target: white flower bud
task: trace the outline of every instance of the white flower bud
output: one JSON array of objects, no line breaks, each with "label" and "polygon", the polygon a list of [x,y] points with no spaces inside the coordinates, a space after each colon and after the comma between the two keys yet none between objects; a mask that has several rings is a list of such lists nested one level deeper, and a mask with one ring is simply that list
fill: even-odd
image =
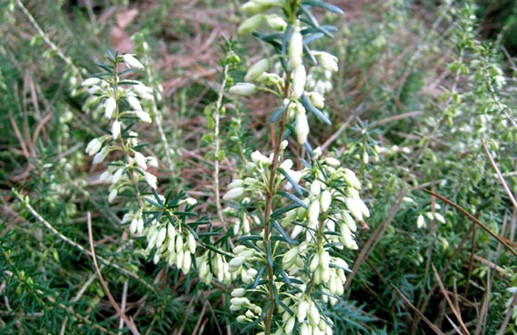
[{"label": "white flower bud", "polygon": [[110,171],[104,171],[99,177],[100,182],[105,183],[110,183],[113,178],[109,172]]},{"label": "white flower bud", "polygon": [[308,325],[308,324],[305,323],[301,325],[300,330],[300,335],[312,335],[312,332]]},{"label": "white flower bud", "polygon": [[139,100],[135,96],[131,95],[127,96],[126,95],[126,99],[129,104],[135,111],[142,112],[143,110]]},{"label": "white flower bud", "polygon": [[104,106],[105,108],[105,112],[104,114],[106,118],[111,119],[112,116],[114,111],[115,111],[117,103],[116,102],[115,98],[111,97],[109,97],[106,101]]},{"label": "white flower bud", "polygon": [[145,179],[147,183],[150,186],[154,189],[158,188],[157,187],[157,177],[149,173],[146,173],[145,175]]},{"label": "white flower bud", "polygon": [[229,191],[231,189],[233,189],[238,187],[242,187],[243,185],[243,181],[240,179],[236,179],[232,181],[228,186]]},{"label": "white flower bud", "polygon": [[289,319],[286,324],[284,328],[285,334],[288,335],[292,334],[294,328],[295,322],[296,321],[294,316],[290,318]]},{"label": "white flower bud", "polygon": [[343,219],[345,223],[349,228],[352,232],[356,232],[357,228],[357,226],[355,222],[348,212],[344,211],[342,211],[341,214]]},{"label": "white flower bud", "polygon": [[236,85],[232,86],[228,91],[232,94],[243,96],[248,96],[254,94],[257,90],[257,89],[256,85],[249,83],[237,83]]},{"label": "white flower bud", "polygon": [[267,16],[266,20],[268,25],[272,30],[279,31],[285,31],[287,25],[286,21],[279,16],[275,14],[272,14]]},{"label": "white flower bud", "polygon": [[92,162],[94,165],[97,164],[101,163],[107,156],[109,152],[110,151],[106,148],[102,148],[102,150],[96,154],[95,155]]},{"label": "white flower bud", "polygon": [[81,86],[86,87],[95,86],[93,85],[98,85],[101,81],[101,79],[94,77],[92,77],[87,79],[81,83]]},{"label": "white flower bud", "polygon": [[183,250],[180,250],[176,255],[176,264],[175,264],[178,269],[181,269],[183,265],[184,258],[184,254]]},{"label": "white flower bud", "polygon": [[147,123],[151,123],[152,121],[152,120],[149,113],[142,111],[140,111],[136,110],[135,112],[137,117],[143,122]]},{"label": "white flower bud", "polygon": [[316,181],[313,181],[310,187],[310,192],[312,195],[319,196],[321,192],[321,185],[319,181],[318,180],[314,180]]},{"label": "white flower bud", "polygon": [[230,268],[238,269],[236,268],[238,268],[245,262],[246,258],[244,257],[234,257],[229,263]]},{"label": "white flower bud", "polygon": [[313,93],[308,94],[309,99],[312,105],[317,108],[320,109],[324,108],[325,103],[325,99],[320,93],[316,92],[311,92]]},{"label": "white flower bud", "polygon": [[137,230],[138,220],[137,218],[133,218],[130,224],[129,229],[132,234],[135,234]]},{"label": "white flower bud", "polygon": [[320,208],[320,204],[319,201],[314,201],[310,204],[309,209],[309,214],[308,212],[309,220],[309,224],[311,227],[315,227],[318,225],[319,221]]},{"label": "white flower bud", "polygon": [[280,150],[284,150],[286,149],[288,145],[288,141],[287,140],[283,140],[280,145]]},{"label": "white flower bud", "polygon": [[115,189],[113,190],[109,193],[108,200],[109,203],[112,203],[118,194],[118,191]]},{"label": "white flower bud", "polygon": [[271,60],[266,58],[259,61],[252,65],[249,69],[244,79],[247,82],[251,82],[253,81],[269,69],[271,65]]},{"label": "white flower bud", "polygon": [[227,201],[232,200],[234,200],[240,198],[244,193],[244,188],[242,187],[237,187],[232,189],[231,189],[223,196],[223,200]]},{"label": "white flower bud", "polygon": [[441,214],[436,212],[435,214],[434,212],[434,218],[439,222],[443,224],[447,223],[446,222],[445,219]]},{"label": "white flower bud", "polygon": [[309,127],[307,117],[305,111],[305,109],[301,110],[303,111],[298,111],[297,115],[296,116],[296,124],[295,128],[296,130],[297,142],[301,145],[303,145],[307,140],[308,135],[310,130]]},{"label": "white flower bud", "polygon": [[337,72],[338,70],[338,58],[333,55],[329,53],[321,51],[317,52],[314,52],[314,53],[318,60],[321,66],[325,69],[333,72]]},{"label": "white flower bud", "polygon": [[167,229],[164,227],[160,229],[156,240],[156,246],[157,248],[161,247],[161,246],[165,240],[165,239],[167,235]]},{"label": "white flower bud", "polygon": [[191,258],[191,253],[188,251],[184,252],[183,261],[181,268],[182,272],[186,275],[189,271],[191,266],[192,259]]},{"label": "white flower bud", "polygon": [[319,312],[316,306],[312,301],[310,304],[309,313],[312,326],[313,325],[317,325],[319,324],[320,318]]},{"label": "white flower bud", "polygon": [[293,32],[289,43],[289,47],[288,54],[291,67],[293,69],[297,67],[302,64],[303,50],[303,39],[302,35],[297,27]]},{"label": "white flower bud", "polygon": [[145,156],[139,152],[135,151],[134,154],[134,159],[136,163],[141,169],[145,170],[147,169],[147,165]]},{"label": "white flower bud", "polygon": [[156,158],[152,156],[148,156],[147,158],[146,156],[146,160],[148,165],[153,167],[157,167],[159,166],[157,158]]},{"label": "white flower bud", "polygon": [[188,248],[191,254],[194,254],[196,250],[196,241],[193,235],[191,234],[189,234],[187,240],[187,242]]},{"label": "white flower bud", "polygon": [[259,164],[259,163],[262,164],[269,165],[270,163],[270,159],[258,151],[256,151],[251,154],[251,158],[254,163]]},{"label": "white flower bud", "polygon": [[305,319],[307,315],[307,312],[309,308],[309,303],[306,301],[304,300],[299,303],[297,313],[297,318],[299,323],[302,323]]},{"label": "white flower bud", "polygon": [[324,162],[329,165],[333,167],[337,167],[341,164],[339,160],[333,157],[328,157],[324,159]]},{"label": "white flower bud", "polygon": [[348,197],[345,199],[345,203],[348,209],[352,215],[353,216],[358,220],[361,221],[363,221],[363,215],[361,206],[358,203],[355,199],[349,198]]},{"label": "white flower bud", "polygon": [[140,70],[143,70],[144,68],[144,67],[135,57],[130,54],[124,54],[122,57],[128,68],[132,68]]},{"label": "white flower bud", "polygon": [[310,271],[313,272],[316,270],[319,264],[319,259],[318,255],[314,255],[311,261],[309,268]]},{"label": "white flower bud", "polygon": [[423,215],[419,215],[417,219],[417,228],[420,228],[418,229],[425,227],[426,224],[425,219]]},{"label": "white flower bud", "polygon": [[95,138],[89,142],[87,146],[85,151],[88,155],[92,156],[98,152],[101,148],[102,146],[102,142],[97,138]]},{"label": "white flower bud", "polygon": [[341,227],[341,237],[342,237],[341,241],[346,248],[353,250],[357,250],[358,246],[355,240],[354,239],[352,234],[350,230],[346,224],[342,224]]},{"label": "white flower bud", "polygon": [[120,135],[121,129],[121,125],[120,121],[116,120],[114,121],[113,121],[111,129],[113,139],[116,140]]},{"label": "white flower bud", "polygon": [[242,22],[238,29],[238,34],[243,35],[245,35],[250,34],[254,32],[260,27],[264,25],[266,19],[265,15],[260,14],[256,14]]},{"label": "white flower bud", "polygon": [[248,299],[244,297],[235,297],[230,300],[231,304],[237,306],[248,305],[250,303],[249,299]]},{"label": "white flower bud", "polygon": [[321,207],[321,211],[326,212],[330,206],[332,198],[330,192],[327,190],[326,190],[322,192],[320,200]]},{"label": "white flower bud", "polygon": [[231,296],[234,297],[243,297],[245,293],[245,289],[243,288],[238,288],[234,289],[231,293]]},{"label": "white flower bud", "polygon": [[304,91],[306,80],[306,70],[302,63],[294,69],[292,76],[292,94],[296,99],[300,99]]}]

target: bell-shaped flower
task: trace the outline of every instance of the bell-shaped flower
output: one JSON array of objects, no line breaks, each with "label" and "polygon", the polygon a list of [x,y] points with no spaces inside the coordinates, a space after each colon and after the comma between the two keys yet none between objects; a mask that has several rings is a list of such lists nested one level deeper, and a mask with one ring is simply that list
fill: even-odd
[{"label": "bell-shaped flower", "polygon": [[140,70],[143,70],[144,68],[144,67],[133,55],[129,54],[123,54],[122,56],[124,63],[128,66],[126,67],[136,69]]}]

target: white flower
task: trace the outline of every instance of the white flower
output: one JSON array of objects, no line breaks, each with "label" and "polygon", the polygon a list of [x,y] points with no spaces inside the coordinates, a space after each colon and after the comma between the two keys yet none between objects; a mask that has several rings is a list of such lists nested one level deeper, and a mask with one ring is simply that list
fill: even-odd
[{"label": "white flower", "polygon": [[116,197],[118,193],[116,189],[113,190],[109,193],[108,200],[109,203],[112,203]]},{"label": "white flower", "polygon": [[149,156],[145,159],[147,160],[147,164],[150,166],[154,167],[158,167],[159,165],[157,158],[156,158],[152,156]]},{"label": "white flower", "polygon": [[306,301],[304,300],[300,302],[298,306],[297,315],[298,322],[302,323],[305,319],[307,315],[307,312],[309,308],[309,303]]},{"label": "white flower", "polygon": [[121,125],[120,121],[116,120],[115,120],[112,125],[111,130],[113,139],[116,140],[120,135],[121,129]]},{"label": "white flower", "polygon": [[106,118],[111,119],[112,116],[114,111],[115,111],[117,103],[116,102],[115,98],[111,97],[110,97],[106,100],[105,105],[105,112],[104,114]]},{"label": "white flower", "polygon": [[156,246],[157,248],[161,247],[161,246],[165,240],[165,239],[167,235],[167,231],[166,227],[162,227],[159,231],[156,241]]},{"label": "white flower", "polygon": [[434,213],[434,218],[439,222],[443,224],[447,223],[446,222],[443,216],[439,213]]},{"label": "white flower", "polygon": [[329,53],[321,51],[317,52],[314,52],[314,55],[317,57],[320,64],[324,69],[334,72],[338,72],[338,65],[337,61],[338,61],[337,57]]},{"label": "white flower", "polygon": [[295,68],[292,75],[292,94],[296,99],[300,99],[300,98],[304,92],[304,89],[306,81],[306,70],[302,63],[300,65]]},{"label": "white flower", "polygon": [[186,251],[183,258],[183,262],[181,268],[181,269],[184,275],[185,275],[189,272],[191,265],[192,260],[191,257],[191,253],[187,251],[187,253]]},{"label": "white flower", "polygon": [[339,160],[333,157],[328,157],[326,158],[325,158],[324,162],[329,165],[335,167],[339,166],[341,164]]},{"label": "white flower", "polygon": [[251,82],[253,81],[269,69],[271,65],[271,61],[270,60],[266,58],[259,61],[252,65],[249,69],[244,79],[247,82]]},{"label": "white flower", "polygon": [[93,85],[97,85],[102,81],[99,78],[93,77],[87,79],[81,83],[81,86],[86,87],[95,86]]},{"label": "white flower", "polygon": [[231,296],[234,297],[243,297],[245,293],[245,289],[243,288],[238,288],[234,289],[231,293]]},{"label": "white flower", "polygon": [[309,209],[309,215],[308,213],[309,218],[309,222],[311,227],[314,226],[314,227],[318,225],[319,221],[320,208],[320,204],[319,201],[314,201],[310,204]]},{"label": "white flower", "polygon": [[308,135],[310,130],[309,127],[307,118],[304,107],[298,109],[298,112],[296,116],[296,124],[295,128],[296,130],[297,142],[301,145],[303,145],[307,140]]},{"label": "white flower", "polygon": [[321,210],[324,212],[326,212],[330,206],[332,198],[330,192],[327,190],[326,190],[322,192],[320,200],[321,206]]},{"label": "white flower", "polygon": [[290,318],[289,319],[286,324],[284,328],[286,335],[288,335],[292,334],[294,328],[295,322],[296,321],[294,316]]},{"label": "white flower", "polygon": [[117,169],[115,173],[113,174],[112,181],[113,184],[117,183],[122,177],[124,172],[124,170],[122,167],[121,169]]},{"label": "white flower", "polygon": [[251,33],[255,31],[265,23],[265,16],[261,14],[257,14],[249,18],[242,22],[238,29],[238,34],[243,35],[251,34]]},{"label": "white flower", "polygon": [[187,240],[188,250],[189,248],[190,253],[194,254],[196,249],[196,241],[193,235],[191,234],[189,234]]},{"label": "white flower", "polygon": [[237,179],[233,180],[228,186],[228,190],[233,189],[237,187],[242,187],[243,185],[243,181],[240,179]]},{"label": "white flower", "polygon": [[152,120],[149,113],[142,111],[137,111],[139,110],[135,111],[135,112],[138,118],[142,121],[146,123],[151,123],[152,121]]},{"label": "white flower", "polygon": [[291,39],[289,43],[289,47],[288,54],[291,67],[293,69],[297,67],[302,64],[303,50],[303,38],[298,28],[296,28],[292,34]]},{"label": "white flower", "polygon": [[144,67],[135,57],[130,54],[124,54],[122,57],[128,68],[132,68],[140,70],[143,70],[144,68]]},{"label": "white flower", "polygon": [[357,230],[357,226],[355,222],[348,212],[344,211],[340,213],[341,214],[345,223],[350,229],[353,233],[354,232]]},{"label": "white flower", "polygon": [[102,150],[95,155],[92,162],[94,165],[97,164],[101,163],[107,156],[109,152],[109,151],[107,148],[103,148]]},{"label": "white flower", "polygon": [[363,221],[363,215],[361,205],[359,205],[356,199],[351,198],[347,197],[345,200],[345,203],[347,207],[350,212],[357,220],[362,221]]},{"label": "white flower", "polygon": [[313,325],[318,325],[320,320],[320,317],[319,312],[314,302],[312,302],[310,303],[309,314],[310,318],[312,322],[310,323]]},{"label": "white flower", "polygon": [[308,94],[310,101],[314,107],[320,109],[324,108],[325,103],[325,99],[320,93],[316,92],[311,92],[313,93]]},{"label": "white flower", "polygon": [[125,97],[130,106],[136,111],[142,112],[143,110],[139,101],[135,96],[130,95]]},{"label": "white flower", "polygon": [[236,85],[232,86],[228,91],[232,94],[243,96],[248,96],[253,94],[257,91],[257,87],[253,84],[247,83],[237,83]]},{"label": "white flower", "polygon": [[145,156],[139,152],[137,152],[135,151],[134,155],[134,159],[136,163],[141,169],[145,170],[147,169],[147,165]]},{"label": "white flower", "polygon": [[251,158],[254,163],[259,164],[269,165],[270,163],[270,162],[269,158],[264,155],[257,150],[258,151],[254,151],[251,155]]},{"label": "white flower", "polygon": [[425,219],[423,215],[419,215],[417,219],[417,228],[420,228],[418,229],[425,227],[426,221],[425,223]]},{"label": "white flower", "polygon": [[157,187],[157,177],[149,173],[146,173],[145,175],[145,179],[148,184],[154,189],[158,188]]},{"label": "white flower", "polygon": [[357,250],[358,246],[356,242],[353,237],[353,235],[349,228],[346,224],[341,224],[341,235],[342,239],[341,241],[345,247],[346,247],[352,250]]},{"label": "white flower", "polygon": [[102,146],[102,142],[97,138],[96,138],[92,140],[88,143],[88,144],[85,151],[89,156],[91,156],[95,154],[100,150]]},{"label": "white flower", "polygon": [[241,197],[244,193],[244,188],[240,187],[236,187],[236,188],[231,189],[224,195],[223,200],[229,201],[227,200],[233,200]]},{"label": "white flower", "polygon": [[272,15],[268,15],[266,19],[267,21],[268,26],[272,29],[278,31],[283,31],[286,29],[287,25],[286,21],[279,16],[275,14],[270,14]]}]

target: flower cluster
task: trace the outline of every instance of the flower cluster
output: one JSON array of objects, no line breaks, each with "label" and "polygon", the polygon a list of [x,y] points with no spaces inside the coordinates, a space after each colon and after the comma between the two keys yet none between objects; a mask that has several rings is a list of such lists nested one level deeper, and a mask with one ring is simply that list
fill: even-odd
[{"label": "flower cluster", "polygon": [[[319,150],[316,149],[313,164],[299,171],[293,170],[293,162],[289,159],[284,160],[279,166],[283,173],[278,174],[273,184],[279,199],[278,204],[284,214],[274,217],[275,222],[274,226],[280,235],[275,239],[284,242],[275,244],[275,249],[270,257],[280,259],[283,273],[289,280],[289,284],[278,281],[276,287],[279,297],[283,298],[283,304],[278,308],[282,311],[284,327],[282,334],[292,334],[295,324],[302,329],[314,332],[331,333],[331,328],[327,329],[329,321],[320,312],[322,303],[335,304],[342,294],[346,278],[345,272],[349,270],[347,262],[336,255],[345,248],[354,250],[358,248],[354,235],[357,229],[357,222],[362,222],[364,218],[369,217],[369,210],[359,196],[361,183],[352,171],[342,167],[340,162],[332,157],[319,159]],[[261,202],[269,184],[269,171],[272,165],[272,156],[266,156],[257,151],[251,155],[251,160],[246,167],[246,177],[232,181],[224,200],[238,201],[242,207],[247,208],[251,202],[258,206]],[[260,265],[268,262],[268,253],[264,249],[264,244],[261,240],[256,243],[256,249],[241,245],[234,248],[235,257],[229,262],[229,270],[232,274],[251,270],[255,273],[262,273]],[[261,316],[255,312],[255,306],[248,301],[255,301],[245,295],[267,294],[267,288],[265,284],[248,291],[238,287],[231,295],[240,299],[232,299],[232,310],[243,312],[237,320],[252,322]],[[239,234],[254,231],[261,225],[254,220],[250,220],[248,232],[238,231]],[[238,212],[243,216],[240,221],[256,215],[243,210]],[[283,191],[295,189],[301,190],[301,198]],[[294,289],[297,293],[293,296],[286,292]],[[295,206],[284,203],[284,200],[293,201]],[[296,316],[289,312],[297,310]]]},{"label": "flower cluster", "polygon": [[[111,154],[120,153],[118,160],[111,161],[106,169],[100,176],[101,182],[110,184],[108,202],[113,203],[120,194],[134,193],[138,206],[125,206],[129,209],[122,219],[122,224],[129,224],[130,232],[137,235],[145,235],[148,243],[143,255],[152,256],[154,263],[164,258],[171,266],[175,265],[185,273],[189,273],[196,250],[196,238],[186,225],[185,218],[177,215],[177,212],[186,212],[196,205],[196,200],[180,196],[170,203],[157,193],[157,178],[150,170],[158,167],[158,161],[155,157],[146,155],[141,151],[137,132],[128,129],[137,122],[150,123],[152,119],[151,114],[143,109],[144,101],[154,99],[152,89],[139,81],[123,79],[118,65],[125,64],[129,69],[126,73],[136,70],[141,70],[145,67],[133,56],[129,54],[120,55],[108,56],[110,63],[101,66],[105,73],[85,80],[82,85],[92,97],[90,104],[97,103],[105,118],[109,120],[110,135],[105,135],[92,139],[86,147],[86,153],[93,157],[93,164],[100,164]],[[140,184],[146,185],[152,192],[154,196],[141,196]],[[184,207],[179,211],[180,206]]]}]

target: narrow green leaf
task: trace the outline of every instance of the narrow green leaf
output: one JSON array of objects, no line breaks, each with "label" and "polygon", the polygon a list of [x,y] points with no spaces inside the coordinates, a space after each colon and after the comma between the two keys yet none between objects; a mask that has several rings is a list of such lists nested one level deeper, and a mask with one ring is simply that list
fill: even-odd
[{"label": "narrow green leaf", "polygon": [[285,241],[286,242],[293,245],[299,245],[299,242],[291,238],[290,237],[285,231],[277,222],[276,220],[272,220],[272,224],[275,229],[279,232]]},{"label": "narrow green leaf", "polygon": [[280,118],[286,110],[288,105],[284,105],[282,106],[273,112],[273,114],[271,118],[271,123],[274,123],[280,119]]},{"label": "narrow green leaf", "polygon": [[278,172],[280,172],[288,181],[293,187],[293,188],[298,195],[302,196],[303,194],[300,187],[291,177],[284,169],[280,168],[278,168]]},{"label": "narrow green leaf", "polygon": [[313,7],[318,7],[343,16],[344,12],[339,8],[331,4],[320,1],[308,0],[302,2],[302,5],[307,5]]},{"label": "narrow green leaf", "polygon": [[277,194],[286,198],[294,202],[307,209],[308,207],[302,200],[291,194],[286,192],[281,191],[277,193]]}]

